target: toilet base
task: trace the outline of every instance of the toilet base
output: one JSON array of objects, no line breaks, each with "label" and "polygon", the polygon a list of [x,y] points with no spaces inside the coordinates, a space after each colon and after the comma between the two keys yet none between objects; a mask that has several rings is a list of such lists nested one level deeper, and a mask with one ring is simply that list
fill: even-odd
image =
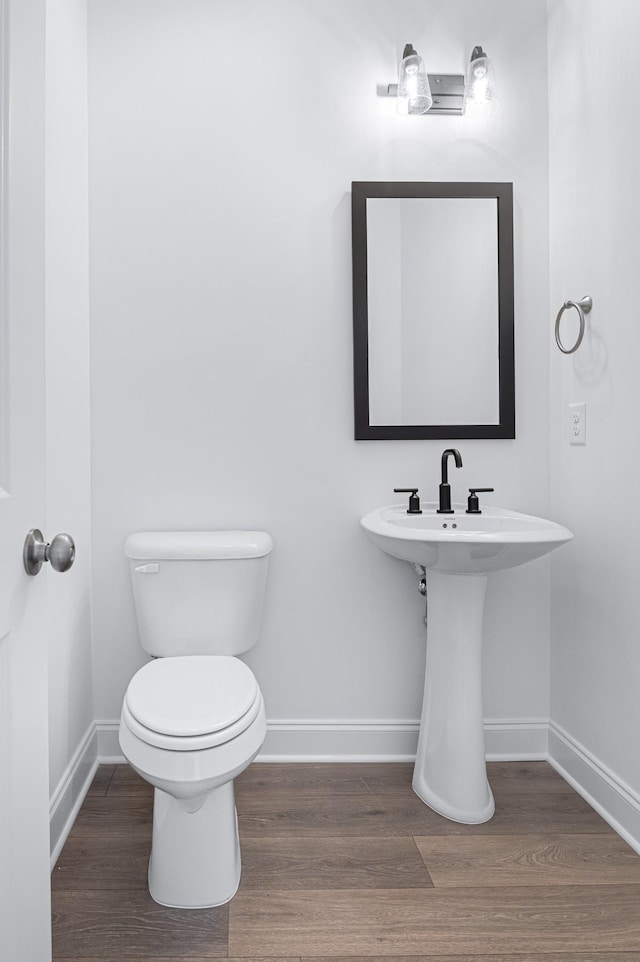
[{"label": "toilet base", "polygon": [[148,877],[150,894],[155,901],[164,906],[180,908],[203,908],[216,906],[228,902],[236,892],[240,882],[241,862],[233,784],[230,780],[197,799],[177,799],[158,788],[154,788],[153,826],[152,845]]}]

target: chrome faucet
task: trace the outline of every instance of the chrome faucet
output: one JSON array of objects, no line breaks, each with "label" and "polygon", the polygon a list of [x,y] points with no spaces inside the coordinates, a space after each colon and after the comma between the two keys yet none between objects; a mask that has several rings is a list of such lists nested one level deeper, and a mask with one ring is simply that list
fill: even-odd
[{"label": "chrome faucet", "polygon": [[441,482],[439,486],[439,507],[436,513],[444,513],[449,514],[454,512],[451,506],[451,489],[448,480],[448,457],[453,456],[455,460],[455,466],[458,468],[462,467],[463,462],[460,454],[457,449],[447,449],[442,453],[441,466]]}]

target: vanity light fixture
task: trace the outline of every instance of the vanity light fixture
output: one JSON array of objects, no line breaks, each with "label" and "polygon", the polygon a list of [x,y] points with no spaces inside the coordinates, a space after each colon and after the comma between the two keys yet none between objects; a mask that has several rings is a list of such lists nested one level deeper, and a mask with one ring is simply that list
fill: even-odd
[{"label": "vanity light fixture", "polygon": [[404,116],[435,115],[463,115],[466,104],[480,105],[495,99],[495,77],[492,63],[481,46],[474,47],[466,76],[462,74],[428,74],[423,60],[411,44],[405,44],[397,84],[389,84],[382,96],[397,97],[396,110]]}]

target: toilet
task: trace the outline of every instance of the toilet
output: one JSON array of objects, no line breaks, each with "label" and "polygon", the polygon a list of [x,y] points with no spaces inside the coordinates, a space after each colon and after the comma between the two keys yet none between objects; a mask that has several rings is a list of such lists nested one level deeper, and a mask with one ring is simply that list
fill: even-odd
[{"label": "toilet", "polygon": [[206,532],[148,532],[129,535],[124,549],[129,561],[140,644],[153,660],[143,666],[130,681],[123,702],[119,731],[120,748],[133,769],[154,786],[153,825],[148,877],[150,894],[156,902],[170,907],[201,908],[223,904],[231,899],[239,886],[241,866],[233,781],[257,756],[266,735],[266,718],[262,694],[252,671],[237,656],[255,646],[259,636],[272,538],[266,532],[233,530]]}]

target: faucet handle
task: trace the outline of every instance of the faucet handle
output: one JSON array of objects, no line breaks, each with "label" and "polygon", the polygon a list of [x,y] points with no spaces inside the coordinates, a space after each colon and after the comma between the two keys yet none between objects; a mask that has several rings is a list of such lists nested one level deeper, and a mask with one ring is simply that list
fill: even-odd
[{"label": "faucet handle", "polygon": [[481,510],[479,506],[479,500],[477,496],[478,493],[493,492],[495,488],[469,488],[468,506],[465,513],[481,513]]},{"label": "faucet handle", "polygon": [[421,514],[422,512],[420,505],[420,500],[418,496],[418,488],[393,488],[395,493],[410,493],[409,503],[409,507],[406,513],[409,514]]}]

